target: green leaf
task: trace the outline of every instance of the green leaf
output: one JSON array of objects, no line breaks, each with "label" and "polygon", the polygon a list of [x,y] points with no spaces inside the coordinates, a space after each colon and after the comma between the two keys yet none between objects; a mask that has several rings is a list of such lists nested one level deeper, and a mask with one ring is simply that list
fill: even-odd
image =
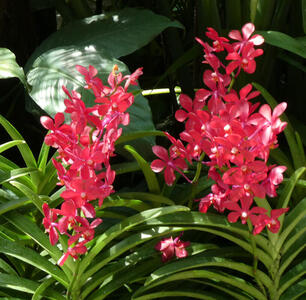
[{"label": "green leaf", "polygon": [[304,261],[300,262],[295,266],[285,273],[281,278],[280,282],[279,293],[281,295],[283,293],[294,283],[305,274],[306,274],[306,260],[302,260]]},{"label": "green leaf", "polygon": [[[115,262],[108,264],[99,271],[94,274],[86,283],[86,287],[82,293],[83,300],[87,298],[85,297],[93,290],[102,283],[109,277],[116,273],[120,272],[129,266],[137,264],[150,258],[156,257],[161,255],[154,248],[156,241],[154,240],[147,243],[141,247],[137,247],[131,255],[126,256],[119,260]],[[213,244],[193,244],[188,248],[188,252],[191,256],[193,254],[197,254],[210,249],[215,249],[218,247]],[[156,262],[156,267],[162,265],[161,259],[160,262]],[[97,262],[99,262],[99,258],[97,258]]]},{"label": "green leaf", "polygon": [[9,274],[18,276],[17,272],[16,272],[12,266],[11,266],[6,262],[2,259],[0,259],[0,269]]},{"label": "green leaf", "polygon": [[[306,167],[302,167],[298,169],[297,169],[286,184],[282,192],[277,205],[277,208],[286,208],[288,205],[291,195],[296,184],[299,178],[302,176],[306,169]],[[279,218],[280,222],[284,217],[283,215]]]},{"label": "green leaf", "polygon": [[[118,272],[120,272],[128,267],[136,264],[151,257],[156,256],[157,258],[157,251],[153,248],[156,242],[152,243],[152,241],[147,243],[142,247],[137,247],[132,254],[126,256],[116,261],[110,263],[105,266],[99,271],[94,274],[88,280],[81,295],[82,299],[86,299],[87,295],[97,287],[105,282],[106,278],[113,275]],[[99,257],[97,257],[96,261],[99,262]]]},{"label": "green leaf", "polygon": [[290,299],[291,300],[302,299],[301,296],[303,296],[306,292],[306,279],[305,279],[298,282],[291,286],[281,295],[280,300],[286,300]]},{"label": "green leaf", "polygon": [[[42,230],[32,221],[28,218],[18,213],[14,212],[9,212],[4,215],[5,219],[28,236],[44,249],[45,249],[56,263],[62,255],[61,251],[55,246],[52,246],[46,234],[42,232]],[[66,262],[66,264],[62,267],[68,278],[70,275],[70,271]]]},{"label": "green leaf", "polygon": [[181,24],[175,21],[172,21],[163,16],[155,14],[151,11],[142,9],[126,8],[119,11],[94,16],[70,23],[53,34],[38,47],[30,59],[29,63],[33,62],[41,54],[53,48],[73,45],[74,46],[80,46],[93,47],[99,51],[104,50],[116,58],[130,54],[148,43],[165,29],[171,27],[184,28]]},{"label": "green leaf", "polygon": [[[44,170],[43,173],[40,183],[38,187],[38,192],[41,194],[48,195],[58,186],[56,185],[58,181],[57,170],[54,166],[51,158],[46,165]],[[58,154],[56,151],[52,157],[53,158],[55,158]]]},{"label": "green leaf", "polygon": [[116,140],[116,145],[123,143],[129,142],[140,138],[154,136],[165,136],[164,132],[162,131],[154,130],[151,130],[147,131],[139,131],[125,134],[125,135],[119,137],[117,141]]},{"label": "green leaf", "polygon": [[229,299],[225,297],[219,297],[214,293],[209,292],[205,291],[205,293],[201,292],[197,292],[193,290],[181,289],[177,289],[174,291],[165,291],[152,293],[137,297],[131,299],[136,300],[141,300],[156,299],[174,297],[188,297],[185,299],[194,299],[215,300],[219,300],[223,299],[224,300]]},{"label": "green leaf", "polygon": [[132,268],[127,268],[122,272],[115,274],[100,288],[98,289],[87,298],[89,300],[97,300],[104,299],[108,295],[123,285],[137,279],[141,278],[146,275],[150,271],[155,269],[157,262],[160,258],[154,258],[156,259],[151,259],[142,264],[131,267]]},{"label": "green leaf", "polygon": [[306,235],[303,234],[306,232],[306,228],[304,225],[306,221],[306,217],[303,218],[305,219],[300,220],[300,222],[295,226],[285,242],[282,249],[283,259],[287,258],[287,256],[292,254],[292,252],[295,252],[299,245],[304,245],[306,248]]},{"label": "green leaf", "polygon": [[99,257],[99,261],[92,266],[84,275],[84,278],[89,278],[98,271],[105,265],[110,261],[114,259],[126,251],[140,244],[157,237],[166,235],[172,232],[181,232],[183,228],[179,227],[175,228],[165,227],[160,227],[158,228],[154,228],[136,233],[124,239],[110,248],[103,252],[103,254]]},{"label": "green leaf", "polygon": [[13,141],[7,142],[1,145],[0,146],[0,153],[13,147],[20,144],[24,144],[26,142],[23,140],[17,140]]},{"label": "green leaf", "polygon": [[[14,291],[19,291],[31,294],[34,294],[36,289],[40,286],[37,282],[27,279],[12,275],[2,274],[0,272],[0,286],[7,289],[11,289]],[[49,288],[44,295],[45,296],[49,299],[58,299],[62,300],[65,299],[60,293],[50,288]],[[18,299],[10,297],[10,300],[14,299]],[[28,298],[24,298],[22,299],[26,299]]]},{"label": "green leaf", "polygon": [[15,55],[8,49],[4,48],[0,48],[0,79],[7,78],[11,78],[15,77],[19,78],[26,88],[27,88],[27,84],[24,72],[22,68],[17,64]]},{"label": "green leaf", "polygon": [[[31,167],[29,168],[18,168],[11,170],[8,172],[1,172],[0,170],[0,184],[3,184],[4,182],[8,182],[16,179],[20,177],[23,177],[34,172],[37,172],[37,168],[33,168]],[[34,189],[35,189],[35,186],[31,183],[30,187]]]},{"label": "green leaf", "polygon": [[278,272],[277,274],[278,278],[283,274],[288,267],[301,252],[305,249],[306,245],[306,228],[305,226],[306,218],[304,218],[297,224],[290,236],[286,241],[283,246],[281,250],[282,257]]},{"label": "green leaf", "polygon": [[[37,168],[37,166],[36,161],[32,152],[30,148],[26,143],[22,144],[17,145],[18,148],[28,168],[32,167],[33,168]],[[20,133],[17,130],[13,125],[2,116],[0,114],[0,123],[13,140],[24,140]],[[39,178],[37,174],[34,173],[30,176],[32,176],[34,183],[35,183],[39,182]]]},{"label": "green leaf", "polygon": [[167,215],[172,213],[176,213],[180,211],[186,211],[190,210],[186,207],[180,206],[168,206],[170,207],[157,208],[145,211],[130,217],[115,225],[110,228],[103,233],[97,240],[94,246],[80,263],[78,278],[75,282],[78,284],[78,281],[84,272],[95,257],[95,256],[99,254],[105,246],[115,238],[124,232],[146,221],[159,216],[163,215]]},{"label": "green leaf", "polygon": [[[45,280],[39,285],[39,286],[36,290],[34,294],[33,295],[31,300],[40,300],[41,298],[41,297],[47,288],[55,282],[55,279],[53,278],[49,278]],[[63,295],[61,299],[65,300],[66,299]]]},{"label": "green leaf", "polygon": [[289,235],[295,228],[298,223],[306,216],[306,198],[305,198],[299,202],[294,208],[286,217],[284,223],[282,232],[280,234],[275,247],[277,251],[281,248],[286,239]]},{"label": "green leaf", "polygon": [[1,215],[9,211],[15,210],[20,207],[24,206],[27,204],[31,203],[31,201],[27,198],[23,197],[23,198],[14,199],[7,202],[3,203],[0,204],[0,215]]},{"label": "green leaf", "polygon": [[182,280],[187,281],[185,280],[193,278],[206,279],[210,279],[217,282],[221,284],[227,283],[235,287],[237,287],[244,291],[256,299],[262,299],[262,300],[266,299],[264,295],[256,288],[250,284],[240,279],[235,278],[233,275],[229,275],[205,270],[189,270],[191,271],[186,271],[173,274],[155,281],[148,285],[146,285],[137,290],[137,292],[133,295],[136,296],[154,287],[167,283],[178,280]]},{"label": "green leaf", "polygon": [[15,290],[33,294],[38,286],[39,284],[33,281],[28,279],[24,279],[16,276],[11,275],[3,274],[0,273],[0,286],[3,287],[9,288]]},{"label": "green leaf", "polygon": [[29,198],[41,213],[43,213],[42,208],[43,202],[38,196],[38,195],[29,188],[21,183],[20,182],[11,180],[10,183],[12,185],[21,191],[25,196]]},{"label": "green leaf", "polygon": [[132,146],[128,145],[127,145],[123,147],[132,155],[139,165],[145,177],[150,194],[151,193],[155,194],[159,194],[160,192],[160,188],[156,175],[152,170],[148,162],[140,155],[137,152]]},{"label": "green leaf", "polygon": [[57,267],[51,263],[46,258],[41,256],[34,251],[30,249],[20,245],[16,242],[12,242],[4,239],[0,239],[0,252],[10,256],[16,257],[20,260],[25,262],[47,273],[54,277],[57,281],[62,283],[64,286],[68,286],[68,282],[67,278],[63,272]]},{"label": "green leaf", "polygon": [[[231,260],[220,257],[207,256],[205,252],[204,253],[196,256],[189,256],[182,260],[178,260],[171,263],[165,265],[153,272],[147,279],[144,285],[146,286],[149,285],[155,281],[169,276],[175,273],[191,269],[195,269],[203,267],[206,269],[211,266],[223,268],[237,271],[248,275],[252,277],[254,276],[254,272],[253,267],[243,263],[239,263]],[[263,272],[257,269],[257,275],[266,286],[267,287],[271,287],[272,283],[271,279]]]},{"label": "green leaf", "polygon": [[294,169],[292,165],[292,162],[288,156],[279,148],[276,148],[271,151],[270,152],[270,158],[272,158],[274,162],[278,164],[278,165],[282,165],[287,167],[286,173],[291,176],[294,171]]},{"label": "green leaf", "polygon": [[38,168],[43,174],[45,171],[46,166],[48,158],[50,147],[43,142],[39,155],[37,162]]},{"label": "green leaf", "polygon": [[135,198],[128,199],[124,199],[124,197],[116,197],[112,196],[107,198],[103,201],[103,205],[102,209],[104,210],[105,208],[112,207],[129,207],[134,209],[138,211],[143,211],[151,208],[150,205],[147,204],[140,200],[138,200]]},{"label": "green leaf", "polygon": [[120,193],[115,193],[114,196],[116,196],[116,195],[123,198],[132,199],[138,199],[144,201],[149,201],[153,203],[164,204],[170,205],[174,205],[174,202],[170,199],[166,197],[149,193],[139,192],[118,192]]},{"label": "green leaf", "polygon": [[[160,216],[154,219],[148,220],[144,224],[151,226],[189,226],[187,227],[210,232],[210,228],[219,235],[225,235],[239,243],[240,246],[244,246],[248,245],[247,249],[251,250],[251,246],[243,240],[245,239],[249,242],[250,234],[246,226],[238,223],[229,223],[226,216],[209,213],[204,214],[199,212],[195,212],[180,212],[163,217],[164,216]],[[265,252],[269,254],[271,253],[271,249],[269,249],[268,240],[261,235],[255,235],[254,238],[258,246],[260,246]],[[268,259],[267,254],[263,253],[264,258]]]},{"label": "green leaf", "polygon": [[300,60],[300,59],[295,56],[293,58],[290,54],[283,52],[282,52],[278,54],[277,57],[282,60],[289,64],[305,73],[306,73],[306,68]]},{"label": "green leaf", "polygon": [[265,38],[265,42],[273,46],[275,46],[300,56],[304,58],[306,58],[306,48],[304,44],[297,39],[294,38],[288,35],[281,32],[273,31],[256,31],[256,33],[260,34]]},{"label": "green leaf", "polygon": [[133,172],[141,170],[137,162],[123,162],[125,163],[112,164],[112,171],[113,169],[116,173],[116,175],[118,175]]}]

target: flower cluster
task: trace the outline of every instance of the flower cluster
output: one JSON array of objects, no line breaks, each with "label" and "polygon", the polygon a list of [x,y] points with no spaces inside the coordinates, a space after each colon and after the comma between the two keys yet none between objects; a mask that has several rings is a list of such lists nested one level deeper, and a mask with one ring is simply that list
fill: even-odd
[{"label": "flower cluster", "polygon": [[[81,98],[80,94],[75,91],[69,92],[64,86],[63,89],[68,98],[64,101],[66,108],[65,113],[69,114],[71,120],[69,124],[64,124],[65,118],[64,113],[58,112],[53,119],[47,116],[41,117],[41,124],[50,131],[45,138],[46,144],[57,149],[59,156],[52,161],[57,171],[59,181],[58,185],[65,186],[65,190],[60,194],[64,201],[59,209],[49,207],[48,203],[43,204],[44,219],[43,224],[49,235],[50,241],[53,246],[58,242],[59,234],[68,235],[68,248],[58,262],[59,265],[63,265],[69,256],[77,259],[79,255],[87,252],[86,244],[94,238],[94,229],[103,221],[96,217],[95,209],[92,203],[98,199],[98,206],[102,205],[105,198],[114,192],[112,184],[115,178],[115,171],[111,170],[110,159],[114,155],[115,143],[122,133],[122,129],[119,125],[127,125],[129,121],[129,114],[125,111],[134,102],[134,96],[127,91],[129,85],[135,85],[137,79],[142,73],[142,69],[137,69],[133,74],[124,76],[118,72],[118,66],[114,67],[108,78],[108,87],[97,76],[97,71],[92,65],[87,69],[79,64],[76,69],[84,76],[86,83],[85,88],[93,90],[96,104],[92,107],[87,108]],[[94,219],[91,223],[87,219]]]},{"label": "flower cluster", "polygon": [[[276,197],[276,189],[283,179],[284,166],[267,166],[270,149],[278,147],[277,135],[285,129],[286,123],[281,121],[279,117],[283,113],[287,106],[285,102],[280,104],[272,111],[268,104],[263,105],[257,110],[259,103],[253,104],[249,101],[259,95],[259,91],[252,91],[252,84],[247,84],[238,93],[232,89],[233,80],[242,70],[247,73],[253,73],[256,68],[255,58],[263,54],[263,50],[255,48],[265,42],[261,35],[252,35],[255,29],[254,24],[248,23],[242,27],[242,34],[237,30],[230,31],[229,37],[235,41],[231,44],[228,38],[222,37],[212,28],[208,28],[207,37],[213,40],[212,46],[197,38],[196,40],[203,46],[204,54],[204,63],[212,68],[204,71],[203,80],[208,89],[201,88],[197,91],[193,100],[185,94],[180,95],[180,103],[182,107],[174,114],[178,122],[185,122],[185,130],[181,132],[178,140],[167,134],[168,138],[172,144],[169,151],[159,146],[154,146],[153,151],[159,158],[152,162],[151,167],[153,171],[160,172],[165,169],[165,181],[168,185],[172,185],[176,178],[174,171],[178,172],[185,177],[184,171],[188,168],[187,162],[197,161],[206,164],[209,168],[208,176],[215,181],[211,188],[211,193],[199,200],[199,210],[204,213],[212,206],[221,213],[226,209],[230,210],[228,217],[229,222],[235,222],[240,218],[243,224],[250,220],[254,227],[254,234],[258,234],[266,227],[273,232],[277,232],[279,228],[279,222],[277,218],[289,209],[276,209],[269,212],[265,209],[254,205],[254,198]],[[230,62],[226,65],[215,55],[220,51],[226,51],[225,59]],[[208,159],[203,161],[204,153]]]}]

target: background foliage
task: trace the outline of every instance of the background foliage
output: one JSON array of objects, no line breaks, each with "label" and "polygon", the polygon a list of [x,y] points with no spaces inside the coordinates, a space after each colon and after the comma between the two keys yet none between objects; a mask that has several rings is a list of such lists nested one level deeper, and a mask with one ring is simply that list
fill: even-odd
[{"label": "background foliage", "polygon": [[[304,148],[306,141],[304,120],[306,31],[306,1],[224,0],[87,1],[83,0],[51,0],[13,1],[7,0],[0,3],[1,44],[0,59],[1,116],[0,122],[3,127],[0,152],[6,151],[4,156],[0,155],[0,216],[0,296],[24,299],[40,299],[41,295],[50,299],[63,299],[67,288],[67,296],[76,299],[147,299],[175,297],[203,299],[303,299],[306,287],[305,271],[305,163]],[[283,221],[282,230],[276,235],[264,235],[252,237],[247,227],[228,223],[225,216],[198,213],[192,198],[207,193],[211,184],[204,171],[196,187],[179,182],[172,188],[167,188],[149,167],[150,149],[155,140],[152,136],[163,135],[158,130],[166,130],[175,135],[181,130],[174,121],[174,113],[178,106],[175,86],[192,97],[195,88],[202,88],[202,50],[195,44],[194,37],[204,38],[205,27],[211,26],[225,36],[230,29],[240,29],[243,24],[250,21],[254,23],[258,32],[266,38],[265,52],[253,77],[241,77],[235,84],[238,88],[250,81],[256,82],[255,87],[262,92],[262,100],[273,106],[284,100],[288,102],[287,116],[290,123],[280,147],[272,157],[274,161],[288,166],[285,183],[281,188],[281,196],[270,206],[279,207],[291,206],[290,214]],[[118,193],[108,198],[98,215],[105,220],[98,230],[98,238],[92,242],[90,253],[80,263],[77,277],[75,266],[71,260],[62,269],[53,264],[61,255],[60,251],[51,245],[41,226],[41,204],[46,200],[55,207],[60,203],[59,192],[55,188],[57,178],[46,146],[41,147],[45,132],[39,124],[37,118],[43,112],[52,115],[63,108],[62,84],[78,90],[86,101],[92,101],[92,94],[82,89],[84,83],[74,70],[74,64],[95,65],[104,82],[115,62],[124,73],[143,65],[145,74],[140,80],[140,87],[145,90],[168,88],[163,93],[146,91],[147,100],[137,91],[136,104],[131,112],[131,125],[118,144],[147,135],[146,140],[136,142],[121,152],[129,157],[128,161],[118,155],[115,167],[119,176],[115,186]],[[184,230],[183,240],[191,240],[188,258],[163,265],[154,246],[161,237],[172,235]],[[165,138],[158,137],[158,142],[165,143]]]}]

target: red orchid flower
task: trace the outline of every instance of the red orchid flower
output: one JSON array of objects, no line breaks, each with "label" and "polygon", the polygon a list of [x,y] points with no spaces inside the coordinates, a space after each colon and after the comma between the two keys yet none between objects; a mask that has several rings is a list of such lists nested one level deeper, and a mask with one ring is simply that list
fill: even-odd
[{"label": "red orchid flower", "polygon": [[87,251],[87,249],[85,245],[83,245],[87,242],[85,241],[80,242],[80,243],[73,247],[68,247],[67,251],[62,256],[58,261],[58,265],[63,266],[65,262],[68,258],[70,256],[74,258],[74,259],[78,259],[78,256],[86,253]]},{"label": "red orchid flower", "polygon": [[57,214],[55,210],[54,209],[50,209],[47,203],[44,203],[42,207],[45,217],[43,219],[43,224],[46,230],[49,234],[49,238],[51,245],[55,245],[57,243],[59,236],[57,231],[56,228],[58,228],[58,224],[55,222],[57,218]]},{"label": "red orchid flower", "polygon": [[256,46],[260,45],[264,43],[264,38],[260,35],[256,34],[251,37],[251,36],[255,30],[255,26],[251,23],[246,23],[242,28],[242,37],[240,31],[236,30],[231,30],[228,36],[232,39],[240,41],[238,42],[237,42],[232,45],[235,51],[240,51],[247,43],[251,43]]},{"label": "red orchid flower", "polygon": [[188,169],[188,167],[184,159],[180,158],[174,158],[168,155],[168,151],[163,147],[159,146],[155,145],[157,146],[153,146],[152,150],[156,156],[160,158],[155,160],[151,163],[151,168],[154,172],[158,173],[164,170],[165,168],[164,175],[165,181],[167,185],[171,186],[175,180],[176,178],[175,173],[174,175],[174,170],[178,172],[183,176],[186,178],[188,178],[183,174],[182,170],[184,171]]},{"label": "red orchid flower", "polygon": [[156,244],[155,249],[162,252],[162,260],[164,263],[170,260],[175,254],[177,258],[183,258],[188,256],[188,252],[185,248],[189,246],[191,242],[184,242],[180,240],[180,235],[173,240],[172,236],[169,238],[163,239],[159,242]]},{"label": "red orchid flower", "polygon": [[278,219],[282,214],[286,213],[289,209],[290,208],[282,208],[278,209],[272,209],[270,213],[271,217],[270,217],[266,215],[260,215],[257,217],[251,219],[252,222],[254,226],[254,230],[253,233],[254,235],[259,234],[267,225],[268,230],[272,232],[272,233],[276,233],[279,231],[280,227],[280,222]]},{"label": "red orchid flower", "polygon": [[247,73],[251,74],[255,72],[256,68],[256,63],[254,59],[254,58],[259,56],[263,54],[263,50],[261,49],[257,49],[255,50],[252,43],[249,43],[243,48],[241,52],[241,57],[239,53],[235,52],[230,53],[226,56],[226,60],[232,60],[232,62],[230,62],[226,68],[226,72],[227,74],[231,74],[237,67],[239,69],[238,70],[235,76],[237,77],[240,72],[241,68]]},{"label": "red orchid flower", "polygon": [[265,209],[261,207],[253,207],[251,210],[250,208],[252,204],[252,199],[248,198],[247,198],[241,201],[241,208],[236,202],[230,201],[225,202],[224,205],[227,209],[231,210],[231,211],[228,216],[228,221],[232,223],[235,223],[240,217],[242,224],[246,223],[248,218],[253,218],[251,217],[255,214],[262,214],[266,213],[266,209]]}]

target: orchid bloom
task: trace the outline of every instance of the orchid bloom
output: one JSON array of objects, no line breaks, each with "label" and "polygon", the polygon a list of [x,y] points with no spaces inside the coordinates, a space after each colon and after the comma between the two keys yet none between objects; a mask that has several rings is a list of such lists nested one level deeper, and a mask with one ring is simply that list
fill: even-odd
[{"label": "orchid bloom", "polygon": [[156,244],[155,249],[162,252],[162,260],[164,263],[170,260],[174,255],[178,258],[183,258],[188,256],[188,252],[185,248],[189,246],[191,242],[184,242],[180,240],[180,236],[176,237],[173,241],[172,235],[170,238],[166,238],[161,240],[161,241]]}]

